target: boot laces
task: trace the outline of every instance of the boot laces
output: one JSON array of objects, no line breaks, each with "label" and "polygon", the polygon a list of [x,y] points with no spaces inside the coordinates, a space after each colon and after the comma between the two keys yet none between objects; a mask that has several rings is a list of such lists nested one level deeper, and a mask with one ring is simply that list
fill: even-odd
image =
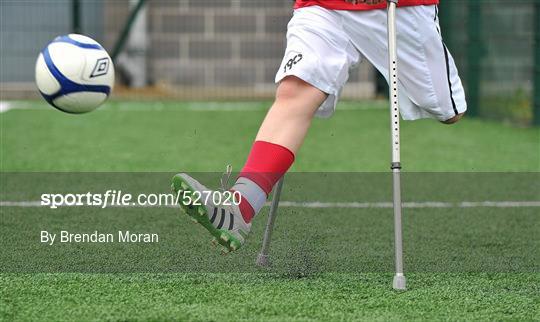
[{"label": "boot laces", "polygon": [[229,182],[232,174],[232,166],[227,164],[225,172],[224,171],[220,180],[221,186],[221,191],[224,192],[229,190],[230,188]]}]

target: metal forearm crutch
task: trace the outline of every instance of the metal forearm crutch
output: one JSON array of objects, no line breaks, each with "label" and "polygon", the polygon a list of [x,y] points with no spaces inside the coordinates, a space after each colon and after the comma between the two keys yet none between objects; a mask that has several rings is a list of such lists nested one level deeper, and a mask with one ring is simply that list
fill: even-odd
[{"label": "metal forearm crutch", "polygon": [[395,267],[396,273],[393,280],[393,288],[397,290],[406,290],[406,281],[403,269],[402,221],[401,219],[402,211],[401,197],[400,176],[401,165],[400,158],[400,138],[398,92],[397,46],[396,25],[396,9],[398,0],[388,0],[388,38],[389,60],[389,70],[391,121],[391,135],[392,161],[391,165],[393,180],[393,198],[394,220],[395,248]]},{"label": "metal forearm crutch", "polygon": [[[401,217],[402,204],[401,203],[400,172],[401,168],[400,155],[400,140],[398,92],[397,48],[396,31],[396,9],[398,0],[388,0],[388,38],[389,60],[390,103],[391,113],[391,135],[392,161],[391,165],[393,180],[393,197],[394,219],[395,247],[395,265],[396,273],[393,280],[393,288],[397,290],[406,290],[406,281],[403,270],[402,222]],[[270,244],[272,231],[277,213],[283,182],[283,177],[275,187],[270,211],[265,231],[262,248],[257,259],[258,266],[265,266],[269,265],[268,253]]]},{"label": "metal forearm crutch", "polygon": [[268,266],[270,263],[268,254],[274,225],[277,214],[281,192],[283,184],[284,176],[278,182],[274,188],[271,206],[264,234],[263,242],[261,250],[257,257],[256,264],[260,266]]}]

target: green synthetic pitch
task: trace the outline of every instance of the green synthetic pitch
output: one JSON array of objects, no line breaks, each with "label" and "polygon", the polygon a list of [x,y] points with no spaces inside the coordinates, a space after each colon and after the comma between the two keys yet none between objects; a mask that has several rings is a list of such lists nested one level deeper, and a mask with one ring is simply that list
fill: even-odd
[{"label": "green synthetic pitch", "polygon": [[[2,125],[2,171],[223,171],[226,164],[231,164],[237,169],[241,168],[269,103],[191,103],[111,102],[94,112],[84,115],[71,115],[58,112],[42,103],[22,102],[13,105],[31,110],[14,110],[0,114]],[[539,128],[518,128],[493,122],[466,119],[461,123],[451,126],[445,126],[431,120],[402,123],[402,161],[406,171],[536,171],[540,170]],[[389,120],[385,101],[360,103],[346,102],[339,105],[335,116],[327,120],[316,119],[291,171],[387,171],[389,162]],[[226,110],[219,111],[221,104]]]},{"label": "green synthetic pitch", "polygon": [[[410,289],[404,293],[392,291],[392,226],[391,209],[318,209],[284,208],[278,221],[272,250],[276,265],[268,270],[258,270],[251,265],[261,242],[267,208],[255,222],[249,242],[239,253],[223,257],[209,244],[209,236],[174,209],[127,209],[125,219],[132,225],[161,227],[163,236],[172,236],[165,253],[178,254],[173,260],[183,265],[182,270],[147,272],[141,267],[145,260],[119,265],[121,272],[109,273],[90,268],[88,273],[39,272],[34,263],[41,261],[63,261],[62,254],[25,253],[28,267],[6,269],[10,254],[3,251],[0,278],[0,320],[193,320],[206,321],[271,320],[276,321],[401,320],[535,320],[540,316],[539,227],[538,208],[486,208],[405,209],[405,261]],[[106,171],[131,172],[224,171],[226,163],[240,169],[269,103],[248,103],[112,102],[88,115],[67,115],[48,107],[42,102],[8,102],[14,109],[0,114],[0,168],[2,172]],[[540,172],[540,131],[536,128],[520,128],[478,119],[466,119],[457,125],[446,126],[430,120],[402,123],[402,160],[406,172]],[[387,172],[389,161],[389,122],[385,102],[344,102],[339,105],[337,114],[329,120],[316,120],[292,170],[298,172]],[[6,207],[2,206],[2,229],[36,226],[50,214],[54,214],[56,228],[73,220],[74,214],[70,208],[52,212],[40,208]],[[101,253],[96,251],[90,256],[74,251],[63,256],[75,266],[98,261]],[[519,193],[511,191],[490,196],[498,200],[519,200]],[[123,217],[103,214],[101,224],[109,218],[116,224],[124,222]],[[19,200],[8,190],[1,192],[1,201]],[[7,243],[29,232],[2,236],[2,244]],[[525,200],[540,199],[534,190],[523,194]],[[335,196],[342,189],[352,189],[333,185],[329,188]],[[107,209],[112,213],[120,214],[118,209]],[[478,270],[486,262],[485,272]],[[323,198],[306,194],[306,198]],[[165,188],[171,183],[163,179]],[[96,222],[83,223],[89,227]]]}]

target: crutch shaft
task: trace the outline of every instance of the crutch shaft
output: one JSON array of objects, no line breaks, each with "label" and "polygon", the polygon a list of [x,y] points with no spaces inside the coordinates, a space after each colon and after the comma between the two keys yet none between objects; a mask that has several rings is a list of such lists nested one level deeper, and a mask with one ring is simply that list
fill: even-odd
[{"label": "crutch shaft", "polygon": [[398,89],[397,39],[396,32],[396,9],[398,0],[388,0],[388,39],[389,61],[390,102],[391,122],[391,135],[392,161],[391,165],[393,181],[393,198],[394,220],[395,256],[395,268],[396,272],[393,282],[393,289],[402,290],[406,289],[406,282],[403,270],[403,255],[402,232],[402,213],[401,192],[400,173],[401,169],[400,152],[400,125],[399,112]]},{"label": "crutch shaft", "polygon": [[268,220],[266,225],[264,234],[262,247],[256,261],[257,265],[262,266],[269,266],[269,260],[268,256],[271,240],[274,225],[277,214],[283,183],[284,178],[281,178],[276,185],[274,189],[270,211],[268,216]]}]

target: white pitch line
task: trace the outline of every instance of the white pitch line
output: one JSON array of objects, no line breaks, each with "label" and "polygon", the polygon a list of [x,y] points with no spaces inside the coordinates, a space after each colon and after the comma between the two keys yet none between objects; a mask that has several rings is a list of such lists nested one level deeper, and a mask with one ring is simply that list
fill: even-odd
[{"label": "white pitch line", "polygon": [[[427,201],[425,202],[404,202],[402,205],[403,208],[484,208],[488,207],[501,208],[515,208],[540,207],[540,201],[503,201],[451,202],[443,202]],[[313,202],[303,202],[281,201],[278,207],[289,208],[349,208],[354,209],[377,208],[393,208],[393,202],[322,202],[317,201]],[[40,201],[0,201],[0,207],[44,207],[48,208],[50,206],[42,206]],[[125,206],[109,205],[106,208],[119,207],[133,208],[138,207],[178,207],[174,205],[154,206],[130,205]],[[100,208],[100,206],[91,206],[85,205],[80,207],[93,207]],[[268,202],[266,206],[271,205]]]},{"label": "white pitch line", "polygon": [[3,207],[41,207],[41,203],[38,201],[0,201],[0,206]]},{"label": "white pitch line", "polygon": [[[465,208],[486,207],[509,208],[540,207],[540,201],[491,201],[469,202],[441,202],[428,201],[424,202],[404,202],[402,205],[403,208]],[[279,207],[308,208],[393,208],[393,202],[388,202],[360,203],[358,202],[296,202],[284,201],[279,203]]]}]

